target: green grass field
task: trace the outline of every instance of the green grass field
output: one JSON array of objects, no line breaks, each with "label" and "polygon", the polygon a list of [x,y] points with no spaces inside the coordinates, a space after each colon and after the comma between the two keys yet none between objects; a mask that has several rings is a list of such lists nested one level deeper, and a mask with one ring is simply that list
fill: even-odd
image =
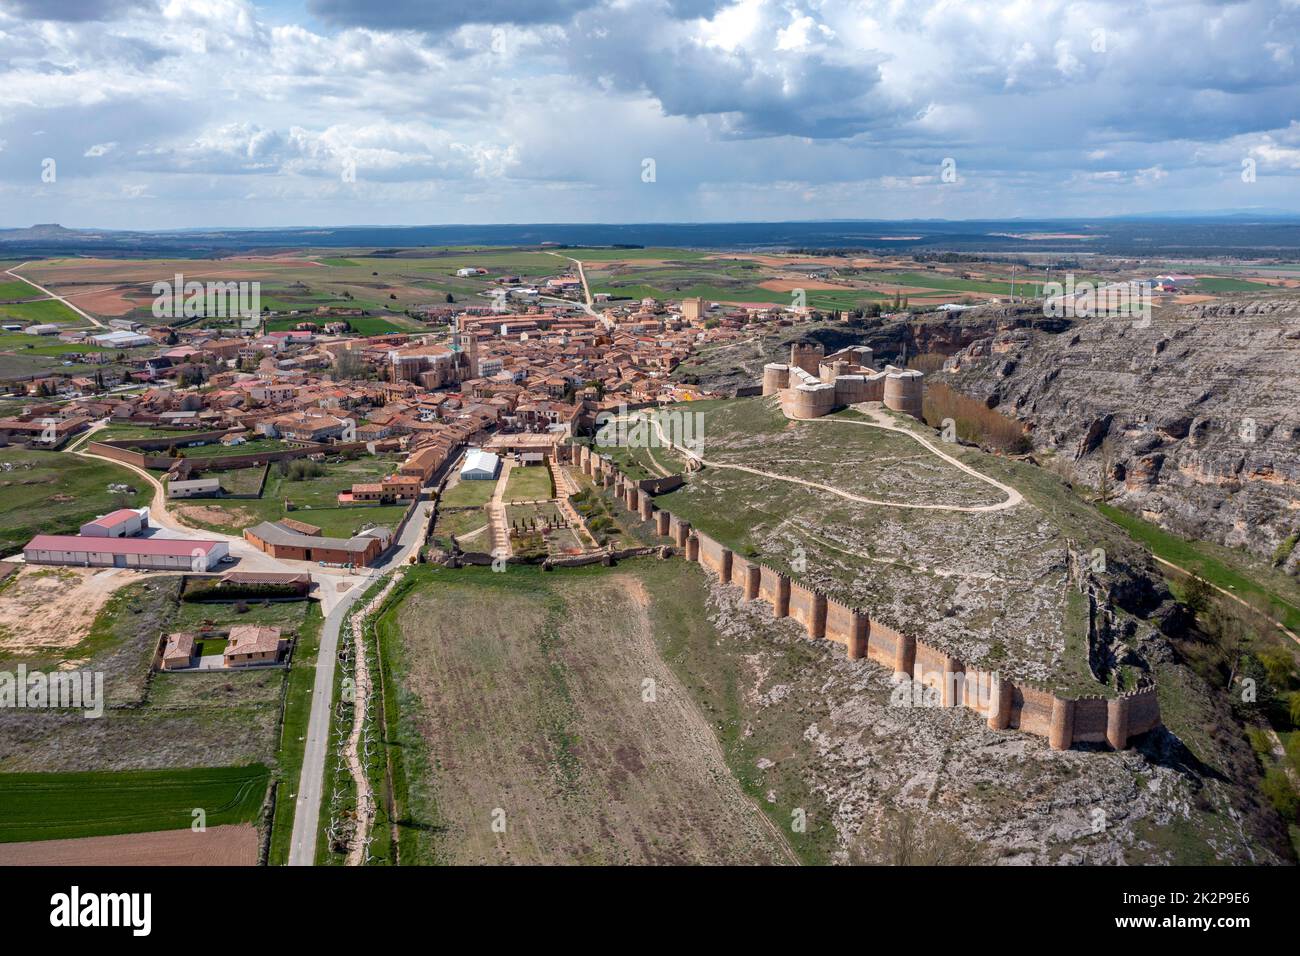
[{"label": "green grass field", "polygon": [[0,302],[9,303],[45,297],[43,293],[26,283],[18,280],[0,281]]},{"label": "green grass field", "polygon": [[[281,474],[275,463],[271,467],[260,499],[205,499],[191,503],[177,502],[172,506],[180,509],[187,521],[196,526],[238,535],[244,528],[263,521],[274,521],[288,517],[320,527],[326,537],[348,537],[366,525],[395,525],[406,509],[406,505],[360,506],[339,507],[336,496],[358,482],[372,482],[393,472],[396,463],[395,459],[380,457],[362,457],[355,460],[327,463],[324,475],[296,480]],[[285,501],[292,503],[292,510],[286,510]],[[214,520],[214,514],[223,514],[222,520]],[[202,449],[188,449],[185,454],[192,457],[191,452]],[[237,447],[242,450],[256,443]]]},{"label": "green grass field", "polygon": [[310,601],[266,601],[249,600],[242,603],[248,608],[242,614],[234,609],[238,601],[182,601],[170,626],[173,630],[193,630],[206,623],[220,628],[243,624],[250,625],[276,626],[286,630],[296,630],[302,627],[315,603]]},{"label": "green grass field", "polygon": [[517,500],[526,501],[552,498],[554,494],[549,468],[542,466],[517,467],[511,471],[503,497],[505,501]]},{"label": "green grass field", "polygon": [[261,807],[270,775],[264,765],[177,770],[73,773],[29,773],[0,775],[0,843],[82,837],[188,828],[196,808],[204,810],[208,827],[254,821]]},{"label": "green grass field", "polygon": [[87,321],[57,300],[46,299],[40,301],[0,305],[0,319],[23,321],[34,323],[57,323],[70,326],[88,326]]},{"label": "green grass field", "polygon": [[1215,293],[1236,292],[1263,292],[1269,290],[1269,285],[1264,282],[1254,282],[1231,278],[1216,278],[1205,277],[1197,279],[1194,291],[1199,291]]},{"label": "green grass field", "polygon": [[[36,534],[76,533],[81,524],[118,507],[141,507],[149,502],[151,495],[143,480],[128,470],[112,463],[57,452],[35,451],[12,447],[0,449],[0,552],[10,555]],[[125,484],[138,490],[133,494],[115,494],[108,490],[109,484]]]},{"label": "green grass field", "polygon": [[[361,335],[376,335],[400,332],[409,332],[422,326],[415,326],[402,316],[400,320],[379,316],[364,316],[346,318],[353,333]],[[312,321],[322,325],[329,320],[299,316],[271,319],[266,322],[267,332],[292,330],[302,321]]]},{"label": "green grass field", "polygon": [[277,754],[277,792],[268,857],[269,865],[284,865],[288,859],[296,804],[294,798],[300,780],[320,636],[323,620],[319,603],[312,601],[309,605],[296,642],[285,691],[279,748]]},{"label": "green grass field", "polygon": [[440,506],[449,508],[472,507],[479,507],[487,503],[491,500],[496,484],[495,480],[463,480],[445,491],[440,500]]},{"label": "green grass field", "polygon": [[1272,616],[1294,631],[1300,629],[1300,599],[1296,595],[1296,585],[1283,575],[1269,570],[1249,568],[1245,557],[1207,542],[1188,541],[1113,506],[1098,505],[1100,511],[1156,556],[1188,570],[1200,577],[1270,612]]}]

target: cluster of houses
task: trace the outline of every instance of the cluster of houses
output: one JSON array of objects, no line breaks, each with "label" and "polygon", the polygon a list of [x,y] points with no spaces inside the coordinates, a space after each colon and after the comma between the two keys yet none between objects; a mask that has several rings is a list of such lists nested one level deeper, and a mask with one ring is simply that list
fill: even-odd
[{"label": "cluster of houses", "polygon": [[202,637],[191,632],[178,632],[167,635],[158,665],[163,670],[180,670],[198,667],[205,669],[236,668],[275,665],[280,661],[289,643],[277,626],[237,625],[230,628],[219,654],[201,655]]},{"label": "cluster of houses", "polygon": [[[220,433],[234,455],[246,441],[262,437],[307,447],[344,443],[350,448],[402,453],[404,462],[390,476],[340,489],[338,504],[358,506],[413,501],[467,448],[487,450],[474,456],[466,478],[496,475],[492,457],[504,435],[535,435],[552,442],[593,425],[603,411],[698,396],[698,390],[670,381],[673,369],[699,345],[741,336],[745,325],[756,320],[792,321],[788,313],[767,305],[723,308],[692,298],[675,307],[645,300],[595,313],[574,304],[503,312],[484,307],[458,307],[432,316],[428,330],[368,336],[322,333],[318,325],[264,334],[188,327],[115,327],[111,333],[146,337],[157,347],[130,360],[135,390],[104,390],[104,384],[63,375],[45,385],[21,413],[0,420],[0,441],[55,449],[97,421],[135,424],[176,433],[179,448],[188,432]],[[215,566],[226,557],[223,543],[206,542],[199,558],[190,553],[195,542],[178,543],[136,535],[112,536],[90,548],[83,535],[37,536],[26,549],[30,561],[126,567]],[[388,545],[370,532],[347,540],[320,537],[320,530],[283,521],[246,529],[245,538],[269,554],[366,566]],[[186,474],[171,475],[172,497],[202,497],[220,493],[216,479]],[[512,450],[537,455],[538,447]]]}]

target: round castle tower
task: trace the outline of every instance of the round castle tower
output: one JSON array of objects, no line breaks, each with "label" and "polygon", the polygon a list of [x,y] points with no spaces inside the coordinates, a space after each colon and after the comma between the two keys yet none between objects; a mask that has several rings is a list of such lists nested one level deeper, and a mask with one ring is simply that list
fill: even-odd
[{"label": "round castle tower", "polygon": [[762,395],[766,396],[776,394],[788,386],[789,378],[789,366],[781,363],[769,363],[764,366],[762,386]]},{"label": "round castle tower", "polygon": [[883,403],[888,408],[909,414],[919,419],[922,417],[923,396],[923,374],[916,370],[893,370],[885,376]]}]

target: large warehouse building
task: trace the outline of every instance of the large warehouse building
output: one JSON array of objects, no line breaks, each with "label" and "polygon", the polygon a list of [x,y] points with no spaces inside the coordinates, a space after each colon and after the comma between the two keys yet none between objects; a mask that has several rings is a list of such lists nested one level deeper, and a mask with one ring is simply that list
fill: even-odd
[{"label": "large warehouse building", "polygon": [[217,567],[228,554],[228,544],[223,541],[187,539],[89,537],[77,535],[37,535],[23,548],[27,563],[78,566],[116,567],[155,570],[208,571]]}]

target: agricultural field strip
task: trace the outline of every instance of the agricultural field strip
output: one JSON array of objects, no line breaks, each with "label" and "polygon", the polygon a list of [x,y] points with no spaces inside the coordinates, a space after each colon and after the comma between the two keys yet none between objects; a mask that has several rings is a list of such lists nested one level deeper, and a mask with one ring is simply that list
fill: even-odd
[{"label": "agricultural field strip", "polygon": [[966,473],[997,488],[1008,496],[1005,501],[989,505],[968,506],[890,501],[868,498],[821,483],[774,473],[742,465],[709,461],[686,447],[676,445],[668,438],[659,422],[652,417],[644,419],[636,413],[612,421],[646,420],[653,423],[661,441],[666,445],[709,467],[736,470],[775,480],[783,481],[821,490],[855,502],[897,508],[974,513],[983,513],[1010,509],[1023,503],[1023,496],[1014,488],[983,474],[939,449],[922,437],[909,430],[877,421],[859,421],[831,418],[813,419],[809,421],[846,423],[897,432],[913,439],[931,452]]},{"label": "agricultural field strip", "polygon": [[78,307],[69,302],[65,298],[54,293],[33,281],[17,273],[14,269],[21,268],[29,263],[23,263],[13,269],[6,270],[7,274],[32,286],[50,298],[59,302],[97,327],[104,328],[103,323]]}]

